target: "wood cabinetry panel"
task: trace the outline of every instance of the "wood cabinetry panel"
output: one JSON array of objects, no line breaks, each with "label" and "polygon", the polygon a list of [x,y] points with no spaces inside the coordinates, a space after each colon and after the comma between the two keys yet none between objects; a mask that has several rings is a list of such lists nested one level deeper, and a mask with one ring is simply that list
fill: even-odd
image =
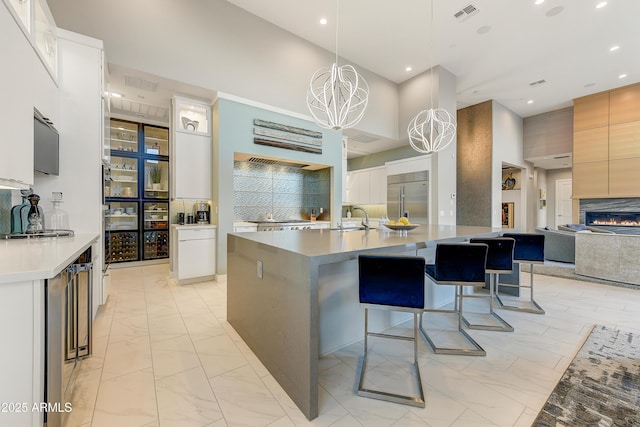
[{"label": "wood cabinetry panel", "polygon": [[628,158],[640,157],[640,121],[633,122],[609,126],[609,160]]},{"label": "wood cabinetry panel", "polygon": [[609,192],[611,196],[631,196],[635,197],[640,196],[640,157],[626,159],[612,160],[609,163]]},{"label": "wood cabinetry panel", "polygon": [[608,160],[609,152],[609,126],[602,127],[574,132],[573,153],[575,163],[582,163]]},{"label": "wood cabinetry panel", "polygon": [[610,124],[614,124],[625,123],[635,121],[640,121],[640,84],[635,84],[633,85],[627,86],[610,91]]},{"label": "wood cabinetry panel", "polygon": [[601,161],[588,163],[574,164],[573,169],[573,198],[596,197],[606,197],[609,192],[609,161]]},{"label": "wood cabinetry panel", "polygon": [[603,127],[609,125],[609,92],[605,92],[574,99],[574,131]]}]

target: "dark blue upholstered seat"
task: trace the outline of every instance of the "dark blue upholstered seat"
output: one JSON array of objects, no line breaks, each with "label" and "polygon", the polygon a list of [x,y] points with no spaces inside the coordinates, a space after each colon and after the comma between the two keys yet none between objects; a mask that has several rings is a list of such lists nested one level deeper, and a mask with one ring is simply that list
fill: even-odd
[{"label": "dark blue upholstered seat", "polygon": [[[515,242],[513,261],[519,263],[531,264],[530,277],[530,283],[528,286],[523,284],[518,285],[500,284],[496,284],[496,299],[502,308],[506,309],[526,312],[538,314],[545,314],[544,309],[534,300],[534,270],[533,268],[534,264],[544,264],[544,258],[545,235],[536,233],[504,233],[503,237],[513,238]],[[499,286],[506,286],[522,288],[530,288],[530,297],[529,306],[506,305],[500,298],[499,291]]]},{"label": "dark blue upholstered seat", "polygon": [[425,273],[437,282],[453,282],[457,283],[462,282],[468,283],[479,282],[484,286],[485,278],[485,269],[487,253],[487,246],[483,244],[455,243],[439,243],[436,248],[435,264],[430,264],[425,266]]},{"label": "dark blue upholstered seat", "polygon": [[435,257],[435,264],[425,265],[425,273],[437,285],[446,285],[455,286],[454,310],[442,309],[425,309],[424,312],[435,312],[457,314],[457,332],[470,344],[471,348],[449,347],[437,346],[423,327],[423,315],[420,316],[420,331],[433,353],[478,356],[483,356],[487,353],[472,337],[463,330],[462,302],[463,286],[471,286],[482,287],[485,283],[485,270],[488,248],[486,244],[476,243],[437,243]]},{"label": "dark blue upholstered seat", "polygon": [[360,303],[385,305],[401,307],[424,308],[424,275],[425,261],[423,257],[406,256],[378,255],[359,255],[359,295]]},{"label": "dark blue upholstered seat", "polygon": [[544,240],[545,236],[543,234],[531,233],[504,233],[503,237],[513,238],[515,241],[514,255],[513,257],[514,261],[535,262],[544,262]]},{"label": "dark blue upholstered seat", "polygon": [[[360,255],[358,259],[359,269],[359,300],[365,312],[364,329],[364,353],[360,373],[357,394],[361,396],[424,408],[425,404],[424,394],[418,362],[418,316],[424,308],[425,292],[424,277],[425,262],[424,257],[391,255]],[[398,340],[407,340],[413,342],[413,365],[416,374],[415,378],[418,391],[418,395],[403,395],[366,387],[365,383],[368,355],[368,340],[369,336]],[[401,335],[369,331],[369,309],[379,310],[412,312],[413,318],[413,337]]]},{"label": "dark blue upholstered seat", "polygon": [[474,238],[470,239],[470,243],[482,243],[488,245],[488,252],[486,264],[486,269],[487,273],[495,271],[507,273],[512,271],[514,254],[515,239],[507,237],[501,238]]}]

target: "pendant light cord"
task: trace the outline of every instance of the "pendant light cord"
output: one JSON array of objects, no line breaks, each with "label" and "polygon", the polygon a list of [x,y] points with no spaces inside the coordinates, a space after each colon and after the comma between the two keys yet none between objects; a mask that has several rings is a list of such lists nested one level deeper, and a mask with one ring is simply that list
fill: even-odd
[{"label": "pendant light cord", "polygon": [[433,88],[434,84],[433,73],[433,51],[434,47],[433,38],[433,27],[434,23],[433,14],[433,0],[430,0],[430,30],[429,28],[430,35],[429,37],[430,41],[430,59],[429,57],[430,65],[430,74],[431,78],[430,89],[430,109],[434,109],[433,98]]},{"label": "pendant light cord", "polygon": [[335,48],[335,60],[336,66],[338,63],[338,37],[339,17],[339,0],[336,0],[336,23],[335,27],[336,27]]}]

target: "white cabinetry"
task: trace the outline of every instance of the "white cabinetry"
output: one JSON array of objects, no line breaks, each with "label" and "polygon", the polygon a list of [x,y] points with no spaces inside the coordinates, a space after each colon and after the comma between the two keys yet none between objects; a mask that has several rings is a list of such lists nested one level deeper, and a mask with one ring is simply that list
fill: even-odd
[{"label": "white cabinetry", "polygon": [[344,202],[348,201],[348,191],[347,168],[348,164],[347,159],[348,150],[347,149],[348,145],[347,138],[343,136],[342,143],[342,161],[341,165],[342,169],[341,181],[342,185],[342,201]]},{"label": "white cabinetry", "polygon": [[193,226],[171,226],[174,230],[173,238],[175,251],[174,249],[172,256],[176,259],[171,263],[174,267],[174,275],[177,279],[179,284],[191,283],[213,279],[216,271],[216,226],[207,225],[199,226],[195,225]]},{"label": "white cabinetry", "polygon": [[349,189],[347,202],[353,204],[386,204],[386,167],[376,167],[349,172]]},{"label": "white cabinetry", "polygon": [[26,188],[34,183],[33,160],[33,140],[34,136],[33,119],[33,90],[32,77],[35,54],[28,40],[3,3],[0,1],[0,56],[5,61],[0,82],[0,92],[2,96],[0,103],[0,117],[2,117],[2,126],[0,126],[0,149],[3,154],[0,158],[0,186],[7,186],[15,188]]},{"label": "white cabinetry", "polygon": [[233,228],[233,232],[235,233],[250,232],[257,232],[257,224],[255,223],[241,222],[234,222]]},{"label": "white cabinetry", "polygon": [[172,101],[173,113],[172,164],[173,168],[172,179],[172,198],[183,199],[199,199],[210,200],[212,196],[212,144],[210,123],[211,111],[210,105],[199,102],[178,97],[174,97]]}]

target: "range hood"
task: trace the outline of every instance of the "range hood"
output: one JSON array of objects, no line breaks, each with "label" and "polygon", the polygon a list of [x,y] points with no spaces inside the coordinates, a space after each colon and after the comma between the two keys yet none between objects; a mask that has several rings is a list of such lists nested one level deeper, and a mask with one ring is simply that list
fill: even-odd
[{"label": "range hood", "polygon": [[298,168],[306,170],[317,170],[330,167],[330,166],[321,164],[304,162],[296,160],[280,158],[277,158],[259,155],[243,153],[234,153],[234,161],[243,161],[264,164]]}]

